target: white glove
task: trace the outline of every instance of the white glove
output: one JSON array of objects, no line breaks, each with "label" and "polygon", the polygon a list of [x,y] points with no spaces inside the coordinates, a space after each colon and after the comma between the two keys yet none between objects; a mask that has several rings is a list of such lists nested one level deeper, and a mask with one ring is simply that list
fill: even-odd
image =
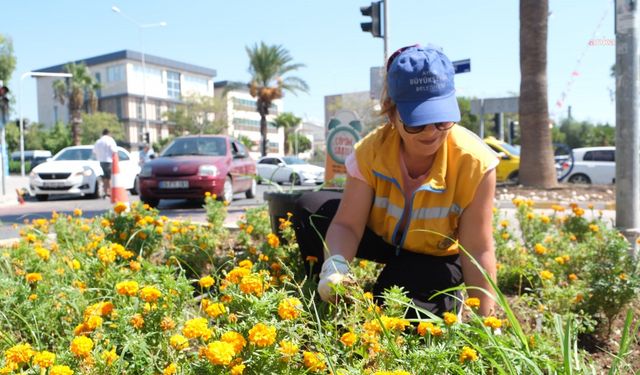
[{"label": "white glove", "polygon": [[343,280],[349,272],[349,265],[345,258],[341,255],[333,255],[325,260],[322,266],[318,288],[318,293],[323,301],[328,301],[333,300],[334,294],[332,286],[341,284]]}]

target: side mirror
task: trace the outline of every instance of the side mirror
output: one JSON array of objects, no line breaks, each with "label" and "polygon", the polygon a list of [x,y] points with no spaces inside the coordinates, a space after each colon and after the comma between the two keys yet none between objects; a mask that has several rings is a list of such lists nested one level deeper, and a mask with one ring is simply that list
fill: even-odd
[{"label": "side mirror", "polygon": [[156,155],[155,154],[151,154],[150,156],[149,154],[149,159],[155,159],[156,157]]},{"label": "side mirror", "polygon": [[286,166],[285,163],[281,162],[280,162],[276,165],[279,167],[285,167]]},{"label": "side mirror", "polygon": [[503,160],[508,160],[511,158],[504,152],[499,152],[498,155],[499,158]]}]

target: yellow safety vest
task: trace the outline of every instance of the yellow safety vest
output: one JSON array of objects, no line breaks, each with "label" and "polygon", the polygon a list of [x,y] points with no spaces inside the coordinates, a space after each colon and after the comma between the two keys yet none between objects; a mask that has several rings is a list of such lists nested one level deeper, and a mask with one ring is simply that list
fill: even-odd
[{"label": "yellow safety vest", "polygon": [[[477,136],[462,126],[456,125],[449,131],[448,137],[437,152],[432,167],[424,182],[413,194],[411,202],[405,202],[405,196],[402,189],[402,175],[400,169],[400,150],[401,138],[399,134],[389,123],[371,132],[355,145],[355,154],[359,169],[367,182],[374,190],[375,197],[367,223],[368,227],[391,244],[396,245],[397,252],[400,248],[414,252],[440,256],[458,254],[458,235],[457,230],[460,217],[466,207],[470,204],[481,181],[486,172],[497,164],[497,155]],[[405,204],[410,204],[406,226],[406,230],[402,231],[400,227]]]}]

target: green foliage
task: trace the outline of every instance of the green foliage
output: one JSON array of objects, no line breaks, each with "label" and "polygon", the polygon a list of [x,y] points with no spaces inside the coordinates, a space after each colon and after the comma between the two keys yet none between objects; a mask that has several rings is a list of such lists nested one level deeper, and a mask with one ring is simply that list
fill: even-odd
[{"label": "green foliage", "polygon": [[615,128],[607,124],[593,124],[586,121],[578,122],[571,119],[562,120],[558,131],[553,133],[553,141],[556,142],[564,143],[573,148],[597,146],[615,146]]},{"label": "green foliage", "polygon": [[221,134],[225,132],[227,127],[225,116],[215,116],[216,113],[223,113],[223,109],[226,103],[224,98],[217,98],[208,96],[194,95],[184,97],[182,103],[176,106],[175,111],[170,111],[165,113],[166,119],[175,126],[170,127],[172,135],[177,136],[188,134]]},{"label": "green foliage", "polygon": [[117,116],[111,113],[100,112],[89,114],[82,114],[82,130],[81,132],[82,144],[87,145],[93,144],[102,136],[102,132],[105,128],[110,130],[110,135],[118,142],[123,142],[125,139],[125,134],[123,124],[119,122]]},{"label": "green foliage", "polygon": [[295,130],[303,120],[290,112],[283,112],[278,115],[273,121],[274,125],[278,128],[284,128],[284,154],[288,155],[294,152],[294,142]]},{"label": "green foliage", "polygon": [[312,145],[311,146],[311,141],[305,135],[298,133],[297,134],[293,134],[293,135],[290,139],[290,140],[294,146],[291,150],[294,152],[296,151],[296,144],[297,146],[297,152],[300,153],[306,152],[306,151],[311,149]]},{"label": "green foliage", "polygon": [[12,39],[8,36],[0,34],[0,81],[4,81],[4,85],[8,86],[10,80],[16,65],[16,58],[14,54],[13,44]]},{"label": "green foliage", "polygon": [[253,141],[247,136],[243,135],[241,135],[238,137],[238,141],[242,144],[249,150],[250,150],[253,145]]}]

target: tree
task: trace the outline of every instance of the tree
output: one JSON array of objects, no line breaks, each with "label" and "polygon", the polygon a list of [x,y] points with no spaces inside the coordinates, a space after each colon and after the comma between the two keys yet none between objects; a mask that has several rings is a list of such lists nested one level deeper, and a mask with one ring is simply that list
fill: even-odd
[{"label": "tree", "polygon": [[273,122],[277,128],[284,128],[284,155],[290,155],[294,149],[293,144],[293,137],[295,130],[299,125],[302,121],[302,119],[289,112],[283,112],[275,118]]},{"label": "tree", "polygon": [[364,136],[385,122],[386,118],[381,117],[377,108],[378,101],[370,98],[369,92],[357,92],[355,93],[349,93],[338,96],[330,97],[329,101],[326,104],[328,113],[333,114],[340,110],[348,110],[354,112],[363,126],[362,135]]},{"label": "tree", "polygon": [[521,155],[519,175],[520,183],[526,186],[534,186],[548,188],[557,186],[557,176],[554,163],[551,132],[549,125],[549,119],[547,85],[547,45],[548,23],[548,0],[520,0],[520,65],[521,73],[519,115],[521,134]]},{"label": "tree", "polygon": [[16,65],[16,57],[14,56],[12,39],[10,37],[0,34],[0,81],[3,81],[5,85],[7,85],[11,77]]},{"label": "tree", "polygon": [[216,116],[216,114],[222,114],[224,105],[223,99],[208,96],[194,95],[183,97],[183,103],[176,106],[175,111],[167,112],[165,115],[168,121],[173,124],[172,131],[173,135],[196,134],[219,134],[226,133],[227,124],[224,116]]},{"label": "tree", "polygon": [[63,105],[68,101],[68,106],[71,117],[71,133],[74,145],[80,145],[82,140],[81,135],[81,128],[82,118],[81,113],[84,108],[87,113],[95,112],[98,104],[96,99],[95,92],[100,86],[91,75],[89,69],[83,64],[68,63],[64,68],[66,72],[72,74],[72,77],[64,80],[57,80],[53,82],[54,97]]},{"label": "tree", "polygon": [[294,94],[299,91],[308,92],[308,86],[305,81],[297,77],[290,76],[284,77],[287,74],[305,66],[304,64],[296,63],[292,63],[292,58],[287,50],[280,45],[269,46],[262,42],[260,44],[256,44],[251,48],[245,47],[250,63],[249,68],[249,72],[252,76],[249,86],[251,95],[257,98],[257,110],[260,115],[261,149],[262,156],[266,156],[267,150],[267,116],[273,101],[283,97],[284,91],[288,91]]},{"label": "tree", "polygon": [[90,114],[82,114],[81,136],[82,144],[92,144],[102,136],[102,132],[105,128],[110,130],[110,134],[116,141],[121,142],[125,140],[125,134],[123,125],[119,122],[117,117],[115,114],[103,112],[97,112]]},{"label": "tree", "polygon": [[295,146],[297,143],[297,149],[295,149],[295,152],[300,153],[302,153],[312,148],[311,140],[304,135],[302,134],[297,133],[292,136],[292,141]]}]

